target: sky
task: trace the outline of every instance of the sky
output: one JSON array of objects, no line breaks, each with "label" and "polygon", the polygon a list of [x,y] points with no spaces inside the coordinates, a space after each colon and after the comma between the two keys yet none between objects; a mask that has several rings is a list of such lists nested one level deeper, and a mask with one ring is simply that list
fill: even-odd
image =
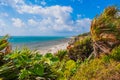
[{"label": "sky", "polygon": [[119,7],[120,7],[120,0],[0,0],[0,35],[3,35],[8,34],[12,36],[71,36],[76,35],[90,31],[90,25],[92,20],[95,16],[100,14],[107,6],[115,5]]}]

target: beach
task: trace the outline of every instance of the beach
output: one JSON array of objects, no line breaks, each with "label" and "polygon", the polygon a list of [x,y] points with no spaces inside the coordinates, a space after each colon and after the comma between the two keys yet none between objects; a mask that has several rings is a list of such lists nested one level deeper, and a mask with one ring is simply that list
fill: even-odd
[{"label": "beach", "polygon": [[[60,50],[65,50],[67,48],[68,44],[68,42],[72,39],[70,38],[56,38],[52,40],[48,40],[52,37],[48,37],[47,39],[44,39],[47,41],[40,41],[44,38],[42,37],[40,37],[40,39],[35,37],[31,37],[32,39],[35,38],[35,40],[27,41],[28,40],[26,38],[29,38],[27,37],[23,38],[26,39],[26,40],[26,41],[19,42],[15,42],[16,41],[19,39],[23,39],[21,37],[19,38],[15,39],[17,38],[14,39],[13,37],[14,40],[14,44],[13,42],[12,45],[13,50],[17,48],[19,49],[23,49],[21,48],[26,47],[32,50],[36,50],[41,54],[51,53],[54,54],[58,52]],[[36,41],[36,39],[39,39],[39,41]]]},{"label": "beach", "polygon": [[39,49],[38,51],[42,54],[50,53],[54,54],[58,52],[60,50],[66,50],[68,45],[68,41],[67,41],[54,45],[52,45],[43,49]]}]

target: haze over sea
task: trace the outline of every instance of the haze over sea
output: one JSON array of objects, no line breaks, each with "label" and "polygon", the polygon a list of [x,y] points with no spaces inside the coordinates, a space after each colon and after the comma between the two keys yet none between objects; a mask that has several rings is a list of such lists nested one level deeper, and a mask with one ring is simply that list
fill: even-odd
[{"label": "haze over sea", "polygon": [[11,36],[9,40],[12,45],[13,50],[14,49],[17,47],[18,48],[27,47],[31,49],[36,49],[43,50],[44,48],[44,50],[52,46],[60,44],[68,41],[70,39],[66,37],[51,36],[12,36],[12,38]]}]

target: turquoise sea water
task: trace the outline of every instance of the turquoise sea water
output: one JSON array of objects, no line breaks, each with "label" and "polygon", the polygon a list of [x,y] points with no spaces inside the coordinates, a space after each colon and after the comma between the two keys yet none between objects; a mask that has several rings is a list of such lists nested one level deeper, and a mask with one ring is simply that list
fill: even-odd
[{"label": "turquoise sea water", "polygon": [[58,40],[65,39],[65,37],[55,37],[41,36],[12,36],[14,37],[10,37],[9,41],[12,43],[27,43],[40,42],[44,42]]},{"label": "turquoise sea water", "polygon": [[9,42],[13,45],[12,46],[14,50],[17,46],[17,48],[27,47],[31,49],[44,49],[50,46],[55,45],[68,41],[69,39],[65,37],[57,37],[53,36],[55,37],[47,36],[13,36],[9,38]]}]

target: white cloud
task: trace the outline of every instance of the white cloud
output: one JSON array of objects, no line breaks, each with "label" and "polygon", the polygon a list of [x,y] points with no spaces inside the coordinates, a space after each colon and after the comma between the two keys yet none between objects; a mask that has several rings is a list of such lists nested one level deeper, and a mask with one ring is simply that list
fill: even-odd
[{"label": "white cloud", "polygon": [[25,13],[34,14],[38,14],[42,17],[51,17],[51,16],[56,18],[60,18],[62,15],[63,17],[68,15],[72,12],[72,8],[71,7],[61,6],[57,5],[43,8],[42,6],[32,6],[24,5],[22,6],[17,8],[17,11],[20,13]]},{"label": "white cloud", "polygon": [[13,26],[17,27],[21,28],[19,27],[24,27],[25,25],[25,24],[21,19],[17,18],[12,18],[12,20],[13,24],[12,22]]},{"label": "white cloud", "polygon": [[4,21],[0,19],[0,27],[5,27],[6,25]]},{"label": "white cloud", "polygon": [[24,13],[31,14],[37,14],[43,18],[39,21],[36,21],[32,19],[28,20],[28,24],[31,24],[31,26],[38,26],[41,32],[42,31],[51,31],[49,30],[54,31],[72,31],[72,29],[71,25],[68,25],[72,23],[69,21],[70,19],[70,13],[72,13],[72,8],[69,6],[61,6],[57,5],[48,7],[36,6],[23,5],[18,8],[17,9],[18,12],[22,14]]},{"label": "white cloud", "polygon": [[9,16],[8,13],[0,13],[0,17],[8,17]]},{"label": "white cloud", "polygon": [[[56,33],[60,33],[59,36],[62,32],[62,34],[67,33],[69,35],[73,33],[82,33],[84,30],[84,32],[88,32],[89,31],[91,19],[87,18],[85,18],[81,19],[81,14],[77,15],[79,18],[76,20],[72,20],[71,15],[72,11],[73,11],[72,7],[68,6],[53,5],[51,6],[46,7],[35,5],[30,5],[26,4],[23,0],[7,0],[9,1],[7,3],[15,9],[19,14],[17,15],[24,15],[24,13],[31,17],[26,23],[21,20],[23,19],[16,18],[12,18],[13,25],[16,27],[22,27],[23,31],[25,32],[24,30],[26,30],[26,32],[25,34],[46,34],[51,35],[49,33],[54,34],[52,35],[56,35]],[[22,26],[27,26],[27,28],[27,30],[26,27]],[[30,16],[33,15],[34,17]],[[10,1],[11,1],[13,2],[11,3]],[[37,18],[36,16],[37,14]]]},{"label": "white cloud", "polygon": [[76,31],[81,33],[90,31],[91,19],[87,18],[82,18],[84,19],[80,19],[76,20],[75,24],[77,29],[76,30]]},{"label": "white cloud", "polygon": [[5,34],[2,33],[4,33],[4,29],[6,26],[5,22],[4,21],[0,19],[0,36]]},{"label": "white cloud", "polygon": [[32,19],[29,19],[28,21],[28,25],[35,26],[37,26],[38,22]]}]

